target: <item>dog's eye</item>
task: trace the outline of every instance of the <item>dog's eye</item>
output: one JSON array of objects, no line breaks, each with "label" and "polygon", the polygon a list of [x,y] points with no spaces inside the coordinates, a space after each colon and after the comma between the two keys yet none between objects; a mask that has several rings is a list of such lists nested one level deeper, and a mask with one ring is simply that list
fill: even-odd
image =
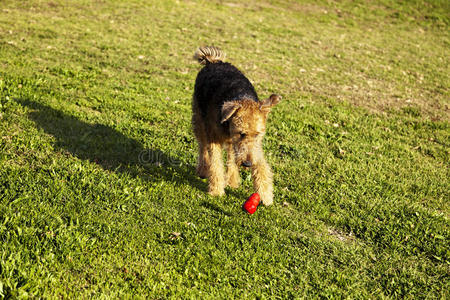
[{"label": "dog's eye", "polygon": [[245,133],[240,133],[240,138],[243,139],[247,136],[246,135]]}]

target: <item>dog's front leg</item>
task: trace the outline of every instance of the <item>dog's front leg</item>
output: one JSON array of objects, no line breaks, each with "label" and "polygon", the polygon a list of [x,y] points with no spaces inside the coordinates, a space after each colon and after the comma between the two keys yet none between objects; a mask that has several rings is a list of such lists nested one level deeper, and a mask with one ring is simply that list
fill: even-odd
[{"label": "dog's front leg", "polygon": [[260,195],[262,203],[267,206],[273,203],[273,178],[272,172],[270,167],[264,158],[265,157],[260,157],[257,161],[253,163],[252,168],[252,173],[253,185],[256,192]]},{"label": "dog's front leg", "polygon": [[223,164],[222,155],[222,145],[217,143],[209,143],[208,148],[210,159],[209,170],[208,175],[209,173],[209,194],[213,196],[220,196],[224,194],[225,182],[224,168]]}]

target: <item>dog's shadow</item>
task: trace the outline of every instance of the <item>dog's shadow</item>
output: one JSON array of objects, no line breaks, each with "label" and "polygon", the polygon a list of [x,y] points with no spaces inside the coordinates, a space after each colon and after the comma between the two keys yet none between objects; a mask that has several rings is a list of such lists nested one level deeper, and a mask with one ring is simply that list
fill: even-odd
[{"label": "dog's shadow", "polygon": [[138,176],[150,181],[172,181],[178,184],[188,184],[202,191],[206,191],[206,182],[197,177],[193,166],[180,163],[178,158],[166,154],[159,149],[147,149],[139,142],[108,126],[100,124],[91,124],[80,120],[70,115],[46,105],[26,99],[15,99],[20,105],[30,108],[29,117],[41,128],[56,139],[56,147],[71,154],[76,157],[88,160],[99,165],[104,169],[116,172],[126,172],[134,176]]}]

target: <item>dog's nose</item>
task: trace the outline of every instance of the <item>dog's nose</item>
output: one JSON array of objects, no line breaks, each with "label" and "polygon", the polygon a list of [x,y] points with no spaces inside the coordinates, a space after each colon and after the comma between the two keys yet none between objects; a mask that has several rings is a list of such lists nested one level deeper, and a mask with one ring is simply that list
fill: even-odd
[{"label": "dog's nose", "polygon": [[252,165],[253,164],[249,161],[246,161],[242,162],[242,165],[246,167],[251,167]]}]

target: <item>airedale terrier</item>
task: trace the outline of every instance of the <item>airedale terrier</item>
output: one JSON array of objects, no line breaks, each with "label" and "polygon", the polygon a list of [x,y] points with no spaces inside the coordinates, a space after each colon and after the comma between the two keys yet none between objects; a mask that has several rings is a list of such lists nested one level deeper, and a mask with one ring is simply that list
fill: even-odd
[{"label": "airedale terrier", "polygon": [[[234,188],[238,187],[240,182],[239,165],[251,168],[254,189],[259,194],[264,205],[271,205],[273,201],[273,186],[272,171],[264,157],[262,146],[262,141],[265,133],[267,117],[272,107],[281,101],[281,97],[274,94],[265,100],[259,101],[257,94],[252,84],[236,67],[229,63],[223,62],[224,54],[221,50],[215,47],[201,47],[195,53],[194,58],[205,65],[196,77],[193,99],[193,115],[192,120],[194,132],[199,145],[199,153],[196,171],[200,178],[209,178],[209,194],[214,195],[223,195],[226,184]],[[222,149],[225,145],[227,152],[227,170],[225,174],[222,158]]]}]

